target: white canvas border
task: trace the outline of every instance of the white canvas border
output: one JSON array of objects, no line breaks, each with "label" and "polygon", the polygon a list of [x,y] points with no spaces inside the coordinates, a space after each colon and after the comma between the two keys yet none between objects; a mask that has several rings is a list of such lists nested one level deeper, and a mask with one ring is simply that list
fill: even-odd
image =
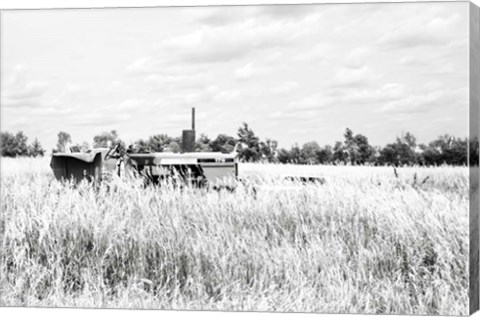
[{"label": "white canvas border", "polygon": [[[396,0],[379,0],[375,1],[349,0],[330,0],[326,1],[312,0],[195,0],[82,0],[0,0],[0,10],[19,9],[76,8],[93,8],[144,7],[167,6],[193,6],[216,5],[249,5],[272,4],[312,4],[369,3],[376,2],[380,3],[399,2],[453,2],[448,0],[423,1],[407,0],[400,1]],[[79,317],[87,314],[91,317],[103,316],[107,317],[112,316],[118,317],[137,316],[147,317],[151,316],[180,317],[205,317],[209,316],[218,317],[269,317],[278,316],[282,317],[305,316],[342,317],[351,316],[348,314],[324,314],[302,313],[274,313],[252,312],[196,311],[184,311],[109,309],[80,309],[58,308],[12,308],[0,307],[0,314],[3,316],[13,316],[17,317],[26,316],[33,316],[63,317],[67,315],[70,317]],[[470,1],[480,7],[480,0],[470,0]],[[367,317],[372,315],[365,315],[355,314],[355,316],[363,317]],[[478,312],[471,316],[480,317],[480,312]],[[467,2],[462,0],[454,2]]]}]

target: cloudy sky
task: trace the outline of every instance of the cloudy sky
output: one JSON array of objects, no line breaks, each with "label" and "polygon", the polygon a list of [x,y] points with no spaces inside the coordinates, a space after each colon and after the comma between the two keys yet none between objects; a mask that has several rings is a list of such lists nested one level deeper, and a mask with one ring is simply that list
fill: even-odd
[{"label": "cloudy sky", "polygon": [[36,136],[47,149],[54,147],[58,131],[69,131],[74,142],[91,141],[96,134],[115,128],[126,142],[164,132],[176,137],[190,125],[190,107],[197,108],[197,131],[214,137],[220,133],[234,134],[242,122],[247,122],[260,137],[277,139],[282,147],[314,140],[323,145],[342,139],[346,127],[367,136],[373,145],[384,145],[409,130],[423,143],[445,133],[466,137],[468,129],[468,3],[458,3],[427,3],[210,7],[21,11],[2,12],[1,37],[1,131],[23,131],[32,139]]}]

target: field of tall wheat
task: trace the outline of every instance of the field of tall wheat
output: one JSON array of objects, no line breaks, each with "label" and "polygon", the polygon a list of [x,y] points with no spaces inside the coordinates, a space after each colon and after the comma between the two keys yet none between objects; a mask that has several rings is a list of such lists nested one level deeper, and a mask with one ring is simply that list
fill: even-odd
[{"label": "field of tall wheat", "polygon": [[[420,314],[468,314],[468,169],[456,167],[420,168],[398,168],[370,167],[302,166],[241,164],[240,175],[255,182],[256,194],[247,181],[233,192],[219,192],[185,188],[142,186],[141,182],[118,179],[95,188],[87,184],[73,186],[55,181],[46,159],[1,159],[1,232],[0,306],[100,307],[308,312]],[[313,175],[325,177],[325,184],[304,184],[279,180],[282,175]]]}]

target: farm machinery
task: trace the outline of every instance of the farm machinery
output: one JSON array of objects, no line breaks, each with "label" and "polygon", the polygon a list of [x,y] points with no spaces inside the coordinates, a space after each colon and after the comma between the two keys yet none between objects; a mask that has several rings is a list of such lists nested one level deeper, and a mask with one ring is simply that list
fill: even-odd
[{"label": "farm machinery", "polygon": [[98,182],[112,174],[120,175],[129,173],[143,176],[146,180],[156,183],[169,179],[201,187],[208,185],[219,186],[228,179],[236,179],[238,175],[238,163],[235,150],[231,153],[211,152],[195,152],[195,109],[192,108],[192,129],[182,131],[182,149],[181,153],[165,152],[134,153],[129,150],[121,151],[119,144],[109,148],[97,148],[84,153],[79,152],[67,153],[53,153],[50,165],[57,180],[72,179],[76,182],[83,180]]},{"label": "farm machinery", "polygon": [[[191,185],[197,187],[211,187],[215,189],[235,189],[233,182],[246,180],[239,179],[237,151],[237,145],[231,153],[211,152],[195,152],[195,109],[192,108],[192,129],[182,131],[182,148],[180,153],[166,152],[143,152],[137,153],[129,150],[123,151],[118,144],[108,148],[97,148],[84,153],[76,151],[69,153],[53,153],[50,165],[57,180],[71,180],[78,182],[85,180],[99,182],[113,174],[122,175],[140,175],[149,183],[157,184],[167,180],[177,183]],[[284,175],[279,178],[284,181],[292,181],[296,183],[323,183],[325,179],[317,177],[293,176]]]}]

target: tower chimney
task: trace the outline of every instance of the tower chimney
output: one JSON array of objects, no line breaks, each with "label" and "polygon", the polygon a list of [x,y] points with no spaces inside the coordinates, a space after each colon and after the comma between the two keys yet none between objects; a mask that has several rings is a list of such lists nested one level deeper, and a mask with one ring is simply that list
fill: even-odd
[{"label": "tower chimney", "polygon": [[195,150],[195,142],[196,138],[195,131],[195,109],[193,106],[192,111],[192,129],[190,130],[183,130],[182,135],[182,148],[183,152],[194,152]]},{"label": "tower chimney", "polygon": [[192,130],[195,131],[195,107],[192,107]]}]

